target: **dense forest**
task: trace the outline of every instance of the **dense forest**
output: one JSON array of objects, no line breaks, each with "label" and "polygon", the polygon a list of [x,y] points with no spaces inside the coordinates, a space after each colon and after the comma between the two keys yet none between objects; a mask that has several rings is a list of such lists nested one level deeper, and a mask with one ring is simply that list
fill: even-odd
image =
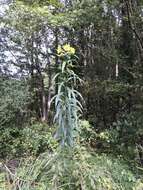
[{"label": "dense forest", "polygon": [[0,190],[143,190],[143,0],[12,0],[0,0]]}]

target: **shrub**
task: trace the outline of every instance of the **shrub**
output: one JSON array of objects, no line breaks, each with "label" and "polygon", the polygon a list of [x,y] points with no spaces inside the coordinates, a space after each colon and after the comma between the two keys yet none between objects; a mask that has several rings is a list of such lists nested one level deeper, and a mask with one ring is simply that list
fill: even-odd
[{"label": "shrub", "polygon": [[23,154],[24,152],[28,155],[39,155],[41,153],[48,151],[52,151],[57,148],[58,143],[57,142],[53,137],[55,128],[54,127],[50,127],[45,123],[36,123],[31,126],[26,127],[22,132],[22,140]]},{"label": "shrub", "polygon": [[12,176],[13,180],[13,185],[12,183],[13,189],[11,190],[16,190],[16,188],[19,190],[57,190],[55,189],[64,190],[79,190],[77,189],[87,190],[134,190],[141,185],[141,181],[137,179],[135,175],[127,164],[120,158],[114,158],[104,155],[99,155],[88,152],[85,148],[77,146],[73,149],[65,148],[61,150],[61,149],[53,153],[47,153],[42,155],[35,160],[29,160],[22,163],[21,167],[17,169],[16,173]]},{"label": "shrub", "polygon": [[143,117],[137,113],[130,113],[132,114],[125,115],[121,117],[118,121],[113,123],[113,127],[112,125],[111,129],[106,130],[107,135],[108,133],[109,139],[110,147],[114,149],[115,150],[116,148],[116,152],[126,155],[132,159],[136,158],[137,154],[137,149],[138,145],[142,144],[143,131],[142,129]]},{"label": "shrub", "polygon": [[28,91],[27,81],[21,80],[12,79],[4,78],[0,77],[0,84],[1,88],[0,93],[0,157],[4,157],[3,158],[12,154],[12,155],[19,154],[21,147],[21,142],[22,130],[25,124],[29,120],[30,116],[30,111],[28,107],[31,101],[30,97],[30,93]]},{"label": "shrub", "polygon": [[125,114],[121,117],[115,122],[107,129],[101,129],[99,130],[95,127],[89,124],[89,122],[85,120],[81,121],[80,122],[80,133],[79,137],[80,143],[81,143],[89,147],[89,146],[101,152],[108,152],[118,155],[123,155],[130,160],[137,159],[143,164],[143,144],[142,140],[143,134],[143,119],[142,115],[136,112],[134,112],[130,114]]},{"label": "shrub", "polygon": [[83,145],[90,146],[95,146],[96,144],[97,132],[96,134],[95,130],[91,124],[90,126],[90,123],[86,120],[80,120],[79,125],[79,139],[78,137],[79,142]]},{"label": "shrub", "polygon": [[[90,123],[95,124],[96,124],[96,128],[100,129],[107,128],[114,122],[115,122],[120,115],[122,115],[122,113],[129,112],[134,108],[131,106],[137,104],[138,100],[136,100],[142,96],[138,95],[134,88],[136,88],[137,87],[122,82],[111,80],[100,80],[96,79],[98,80],[87,82],[85,83],[83,91],[83,95],[85,98],[87,111],[85,114],[85,118],[87,118]],[[139,105],[140,103],[142,101],[139,101]]]},{"label": "shrub", "polygon": [[0,129],[2,129],[7,127],[8,128],[12,126],[16,127],[20,126],[21,128],[25,122],[29,117],[30,113],[30,111],[28,108],[29,104],[31,101],[30,97],[30,93],[28,91],[27,81],[21,81],[13,79],[4,79],[0,78],[0,84],[1,88],[0,95]]},{"label": "shrub", "polygon": [[0,138],[0,158],[3,158],[16,156],[21,154],[22,145],[21,144],[22,134],[22,130],[17,127],[13,128],[15,127],[13,127],[5,128],[1,129]]},{"label": "shrub", "polygon": [[53,136],[54,134],[54,127],[52,127],[50,128],[47,124],[41,123],[37,123],[30,125],[22,129],[21,129],[17,127],[13,128],[8,128],[4,129],[1,131],[0,148],[0,154],[2,158],[6,158],[6,157],[10,158],[15,157],[28,156],[32,155],[33,156],[39,155],[39,154],[49,150],[49,151],[53,151],[57,147],[58,143],[56,141]]}]

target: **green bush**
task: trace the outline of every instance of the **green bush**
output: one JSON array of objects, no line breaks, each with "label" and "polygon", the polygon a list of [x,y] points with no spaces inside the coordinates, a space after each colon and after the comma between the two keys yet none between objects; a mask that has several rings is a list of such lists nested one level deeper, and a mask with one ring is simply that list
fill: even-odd
[{"label": "green bush", "polygon": [[25,125],[29,120],[30,116],[30,111],[28,107],[30,102],[31,102],[30,95],[28,88],[29,88],[26,81],[22,80],[11,79],[5,78],[0,77],[0,89],[1,87],[0,94],[0,158],[4,158],[7,156],[12,155],[19,154],[21,149],[21,144],[22,130]]},{"label": "green bush", "polygon": [[11,157],[21,155],[22,146],[21,144],[22,134],[22,130],[17,127],[10,127],[12,128],[8,127],[10,128],[3,128],[1,129],[0,138],[0,158],[2,158],[3,159],[7,157]]},{"label": "green bush", "polygon": [[136,163],[143,164],[143,146],[142,142],[143,132],[143,119],[142,115],[139,115],[139,113],[130,113],[132,114],[127,114],[122,116],[118,121],[113,123],[113,124],[110,128],[106,129],[99,130],[95,127],[89,124],[89,122],[85,120],[80,121],[79,142],[83,145],[93,148],[98,152],[111,153],[114,155],[121,155],[132,162]]},{"label": "green bush", "polygon": [[133,108],[132,105],[140,104],[141,100],[137,100],[142,96],[136,93],[135,88],[137,87],[130,85],[130,84],[112,80],[98,80],[98,79],[94,81],[92,79],[90,82],[86,82],[83,91],[83,95],[86,102],[86,106],[87,110],[85,114],[85,118],[87,118],[89,122],[96,126],[97,129],[103,129],[108,128],[111,124],[117,120],[119,116],[126,112],[130,112]]},{"label": "green bush", "polygon": [[54,136],[53,138],[55,128],[54,127],[50,127],[45,123],[36,123],[31,126],[29,126],[23,129],[22,134],[22,143],[23,151],[28,155],[39,155],[41,153],[48,151],[52,151],[56,149],[58,144],[56,140],[55,141]]},{"label": "green bush", "polygon": [[137,112],[133,112],[129,114],[126,114],[121,117],[115,122],[109,127],[111,128],[103,129],[99,130],[90,125],[88,121],[81,121],[80,142],[85,145],[85,144],[93,148],[96,148],[96,151],[101,152],[107,153],[111,153],[115,155],[121,155],[125,158],[137,164],[137,163],[142,165],[143,163],[143,145],[142,141],[143,135],[143,119],[142,115]]},{"label": "green bush", "polygon": [[26,156],[35,156],[46,151],[52,151],[56,148],[58,144],[54,138],[54,136],[53,138],[55,128],[54,127],[50,128],[47,124],[41,123],[35,123],[35,124],[27,126],[27,127],[21,129],[17,127],[13,128],[8,128],[1,130],[0,139],[0,152],[1,158],[4,158],[9,157],[7,158]]},{"label": "green bush", "polygon": [[0,94],[0,129],[12,127],[12,126],[16,127],[20,126],[20,129],[29,117],[30,113],[30,111],[28,108],[29,105],[31,101],[29,90],[28,88],[29,88],[26,81],[21,81],[13,79],[4,79],[0,78],[0,89],[1,87]]},{"label": "green bush", "polygon": [[86,190],[142,190],[138,187],[142,186],[142,183],[138,176],[138,179],[129,166],[120,158],[114,158],[104,155],[100,155],[94,154],[86,150],[85,148],[77,146],[73,149],[66,148],[60,149],[53,153],[45,153],[35,160],[29,160],[25,162],[20,162],[23,164],[17,170],[14,176],[12,176],[13,180],[13,190],[47,190],[45,189],[52,190],[81,190],[79,189]]},{"label": "green bush", "polygon": [[137,151],[138,144],[139,146],[142,142],[143,132],[143,117],[137,113],[130,113],[132,114],[125,115],[121,117],[118,121],[113,123],[113,126],[109,129],[104,131],[108,136],[108,141],[110,145],[110,148],[113,148],[114,152],[116,149],[116,153],[127,155],[131,159],[135,159],[137,155],[138,149]]},{"label": "green bush", "polygon": [[97,134],[95,131],[95,130],[91,124],[90,126],[90,123],[86,120],[80,120],[79,125],[79,132],[78,134],[79,138],[77,138],[80,143],[80,144],[85,145],[89,147],[90,146],[94,146],[96,144]]}]

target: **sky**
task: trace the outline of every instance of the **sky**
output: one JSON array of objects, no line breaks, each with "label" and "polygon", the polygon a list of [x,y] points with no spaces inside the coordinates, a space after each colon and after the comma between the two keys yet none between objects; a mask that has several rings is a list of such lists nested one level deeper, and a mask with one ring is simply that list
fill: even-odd
[{"label": "sky", "polygon": [[0,16],[2,16],[4,14],[5,10],[8,6],[8,3],[10,3],[10,0],[0,0]]},{"label": "sky", "polygon": [[[0,17],[4,17],[3,16],[5,12],[8,8],[8,4],[12,1],[10,0],[0,0]],[[14,58],[11,53],[7,50],[6,52],[5,50],[5,54],[7,58],[7,61],[11,59],[15,59]],[[9,66],[7,64],[7,67],[11,66],[10,67],[9,69],[12,71],[13,75],[16,71],[16,69],[13,65],[9,65]],[[1,21],[0,26],[0,30],[2,30],[4,26],[4,25]],[[0,37],[1,43],[3,39],[1,38],[3,37]],[[3,66],[5,66],[4,63]]]}]

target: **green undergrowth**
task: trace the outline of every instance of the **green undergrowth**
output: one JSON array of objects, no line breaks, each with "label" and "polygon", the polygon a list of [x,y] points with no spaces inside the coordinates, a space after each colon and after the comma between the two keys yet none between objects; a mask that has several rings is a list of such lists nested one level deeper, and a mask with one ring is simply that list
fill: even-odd
[{"label": "green undergrowth", "polygon": [[[86,150],[84,147],[78,146],[74,148],[62,148],[52,153],[45,153],[41,155],[36,159],[29,158],[31,159],[22,160],[19,168],[17,169],[15,174],[11,177],[13,182],[7,186],[6,190],[67,190],[128,190],[142,190],[143,186],[143,183],[141,179],[141,174],[139,174],[137,170],[130,165],[125,162],[122,158],[114,158],[105,154],[96,154]],[[7,178],[7,182],[9,181]]]}]

